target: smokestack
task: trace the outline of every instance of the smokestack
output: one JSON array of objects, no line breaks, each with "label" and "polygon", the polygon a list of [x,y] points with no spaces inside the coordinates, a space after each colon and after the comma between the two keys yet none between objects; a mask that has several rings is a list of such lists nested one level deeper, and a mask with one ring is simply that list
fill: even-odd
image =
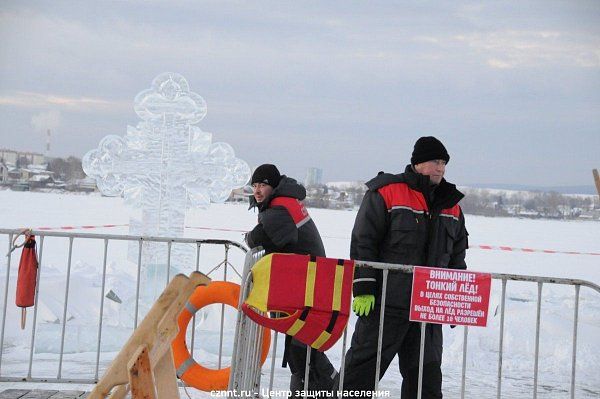
[{"label": "smokestack", "polygon": [[49,129],[47,129],[47,139],[45,155],[47,159],[49,157],[50,149],[51,134],[51,130]]}]

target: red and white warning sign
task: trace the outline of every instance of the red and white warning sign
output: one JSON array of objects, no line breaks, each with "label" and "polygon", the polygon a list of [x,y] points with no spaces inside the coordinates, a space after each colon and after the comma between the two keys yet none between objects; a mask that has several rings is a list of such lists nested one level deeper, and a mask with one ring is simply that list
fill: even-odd
[{"label": "red and white warning sign", "polygon": [[491,274],[442,268],[414,267],[410,314],[410,320],[430,323],[486,327],[491,283]]}]

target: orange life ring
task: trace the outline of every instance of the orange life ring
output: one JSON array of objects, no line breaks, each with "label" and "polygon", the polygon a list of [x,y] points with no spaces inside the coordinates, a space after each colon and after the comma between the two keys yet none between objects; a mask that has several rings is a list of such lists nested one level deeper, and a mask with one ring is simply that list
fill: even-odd
[{"label": "orange life ring", "polygon": [[[195,361],[190,354],[185,340],[188,323],[196,312],[209,304],[220,303],[228,305],[237,309],[240,292],[240,285],[224,281],[215,281],[206,286],[198,286],[190,297],[178,318],[179,331],[172,343],[172,347],[175,367],[177,371],[177,376],[189,385],[203,391],[223,390],[227,389],[230,373],[230,367],[219,369],[206,368]],[[262,365],[267,357],[270,345],[270,330],[266,329],[263,332],[261,361]]]}]

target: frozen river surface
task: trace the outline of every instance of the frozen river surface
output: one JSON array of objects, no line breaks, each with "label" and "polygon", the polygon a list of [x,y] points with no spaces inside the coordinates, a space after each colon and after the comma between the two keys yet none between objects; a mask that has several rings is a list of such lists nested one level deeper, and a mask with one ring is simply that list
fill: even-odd
[{"label": "frozen river surface", "polygon": [[[467,259],[469,269],[477,271],[584,279],[600,285],[600,256],[591,255],[480,249],[479,245],[485,245],[571,252],[600,252],[600,223],[585,221],[558,221],[509,218],[490,218],[466,215],[470,244]],[[31,377],[36,378],[56,378],[59,368],[68,250],[68,239],[46,237],[44,243],[35,344],[31,351],[31,308],[27,327],[23,332],[18,328],[20,313],[13,303],[19,250],[13,258],[6,292],[6,259],[0,269],[0,303],[4,309],[4,298],[7,293],[7,308],[0,373],[1,377],[26,377],[29,372],[29,359],[32,355]],[[61,377],[68,379],[94,379],[96,371],[103,250],[103,240],[76,240],[73,247],[72,262]],[[129,224],[130,211],[119,198],[107,198],[94,195],[67,195],[0,191],[1,228],[119,225]],[[570,389],[574,308],[574,287],[544,285],[541,310],[540,356],[538,392],[539,398],[568,398]],[[533,387],[537,283],[507,282],[502,383],[502,397],[532,397]],[[122,302],[107,300],[104,307],[99,374],[106,367],[133,329],[137,265],[128,258],[129,247],[122,242],[109,245],[105,294],[111,289]],[[469,329],[466,362],[466,398],[496,397],[498,371],[501,285],[496,281],[492,286],[488,327]],[[600,358],[600,293],[582,287],[580,302],[575,397],[580,398],[600,398],[600,375],[596,368]],[[243,232],[251,229],[256,222],[256,215],[243,204],[223,204],[189,214],[186,220],[186,237],[227,239],[242,242]],[[348,258],[349,239],[356,211],[309,209],[323,237],[328,257]],[[220,306],[212,305],[198,314],[194,352],[195,359],[205,365],[217,367],[219,348]],[[463,350],[463,328],[444,327],[444,393],[447,398],[460,397]],[[223,260],[223,247],[201,246],[199,269],[207,273]],[[399,397],[401,379],[395,359],[380,384],[380,389],[390,390],[392,397]],[[234,310],[226,310],[222,362],[229,364],[235,315]],[[151,284],[161,273],[160,269],[144,268],[142,275],[149,283],[142,286],[141,295],[149,303],[161,288]],[[127,227],[68,230],[87,233],[128,234]],[[286,389],[289,370],[276,367],[274,389]],[[228,253],[231,264],[241,272],[244,253],[234,248]],[[341,363],[342,347],[340,342],[326,353],[337,367]],[[22,383],[0,382],[0,390],[26,386]],[[224,278],[225,269],[221,267],[210,276],[216,280]],[[189,273],[196,265],[178,265],[176,271]],[[210,394],[187,389],[192,397],[211,397]],[[229,266],[226,278],[240,281],[235,272]],[[8,248],[7,235],[0,235],[0,248]],[[280,336],[276,366],[281,364],[282,340]],[[63,384],[64,389],[74,389],[81,385]],[[352,333],[355,321],[352,317],[347,332]],[[268,385],[268,372],[264,371],[263,386]],[[149,307],[143,302],[140,307],[141,314]]]}]

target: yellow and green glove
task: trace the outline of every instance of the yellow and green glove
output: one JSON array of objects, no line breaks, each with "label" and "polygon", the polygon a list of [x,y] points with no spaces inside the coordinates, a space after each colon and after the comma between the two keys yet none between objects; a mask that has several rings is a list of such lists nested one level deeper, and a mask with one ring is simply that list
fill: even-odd
[{"label": "yellow and green glove", "polygon": [[375,295],[359,295],[354,298],[352,305],[352,309],[356,315],[361,316],[367,316],[374,307],[375,301]]}]

